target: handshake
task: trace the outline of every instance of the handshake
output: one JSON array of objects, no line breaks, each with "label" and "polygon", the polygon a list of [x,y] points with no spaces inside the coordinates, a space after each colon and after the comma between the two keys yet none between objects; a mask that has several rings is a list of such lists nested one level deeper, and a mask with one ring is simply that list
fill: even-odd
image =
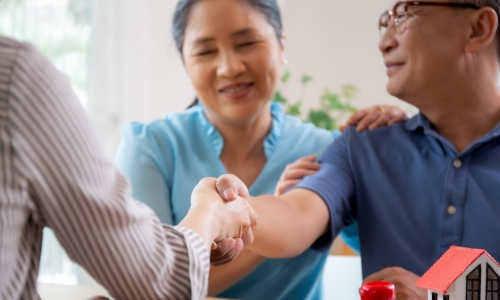
[{"label": "handshake", "polygon": [[205,178],[200,181],[194,189],[191,196],[191,206],[187,216],[178,225],[189,228],[200,234],[211,251],[211,263],[214,265],[219,265],[227,263],[235,259],[245,245],[249,245],[253,243],[255,230],[257,225],[257,215],[248,202],[249,194],[246,185],[234,175],[223,175],[217,179],[215,178]]}]

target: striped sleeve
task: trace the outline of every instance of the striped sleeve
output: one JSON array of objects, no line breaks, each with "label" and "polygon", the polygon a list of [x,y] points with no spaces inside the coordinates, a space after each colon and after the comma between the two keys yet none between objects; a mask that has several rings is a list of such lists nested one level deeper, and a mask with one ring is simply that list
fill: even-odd
[{"label": "striped sleeve", "polygon": [[117,299],[202,299],[206,296],[209,265],[208,251],[201,238],[196,233],[184,228],[177,229],[163,225],[149,207],[130,198],[128,181],[105,156],[85,112],[70,87],[69,80],[55,69],[34,47],[21,43],[10,78],[8,119],[16,167],[26,189],[25,193],[33,204],[33,219],[38,227],[49,226],[67,252],[70,258],[82,266]]}]

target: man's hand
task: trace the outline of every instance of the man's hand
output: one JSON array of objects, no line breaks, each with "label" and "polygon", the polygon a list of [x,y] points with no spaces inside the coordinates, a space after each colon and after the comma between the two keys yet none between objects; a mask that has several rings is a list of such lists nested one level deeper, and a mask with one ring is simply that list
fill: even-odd
[{"label": "man's hand", "polygon": [[398,267],[390,267],[382,270],[367,277],[363,282],[363,284],[368,282],[377,281],[387,281],[392,283],[395,285],[396,293],[396,300],[426,300],[428,297],[427,290],[420,288],[416,287],[415,283],[420,277],[413,273],[402,268]]},{"label": "man's hand", "polygon": [[357,125],[356,129],[359,131],[370,130],[400,122],[405,121],[408,117],[408,113],[398,106],[392,105],[377,105],[367,108],[363,109],[353,114],[348,120],[345,125],[341,126],[340,129],[342,131],[346,128],[353,125]]}]

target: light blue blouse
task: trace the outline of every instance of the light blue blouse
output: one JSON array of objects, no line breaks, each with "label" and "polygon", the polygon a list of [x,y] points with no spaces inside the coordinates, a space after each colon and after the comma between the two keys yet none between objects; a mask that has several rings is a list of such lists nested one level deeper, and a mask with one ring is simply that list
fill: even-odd
[{"label": "light blue blouse", "polygon": [[[205,117],[202,104],[180,113],[173,114],[146,124],[132,122],[121,129],[122,139],[116,158],[117,167],[130,179],[134,198],[147,204],[155,211],[163,222],[170,224],[178,224],[188,212],[191,192],[200,179],[207,177],[216,177],[227,173],[219,158],[223,147],[223,139],[215,127]],[[288,259],[267,259],[245,278],[219,296],[226,298],[253,299],[321,299],[322,288],[321,277],[324,263],[328,253],[308,250],[297,257]],[[272,194],[281,174],[286,166],[301,157],[313,154],[321,154],[339,133],[323,130],[284,113],[281,105],[273,102],[270,106],[272,115],[272,128],[264,143],[265,154],[268,160],[264,168],[249,190],[251,195]],[[349,229],[349,233],[343,237],[352,248],[359,249],[356,227]]]}]

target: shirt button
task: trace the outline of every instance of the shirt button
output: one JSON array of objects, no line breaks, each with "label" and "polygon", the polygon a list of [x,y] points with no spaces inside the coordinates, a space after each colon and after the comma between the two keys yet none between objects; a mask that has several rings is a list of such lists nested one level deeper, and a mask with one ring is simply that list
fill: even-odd
[{"label": "shirt button", "polygon": [[462,164],[461,160],[457,159],[456,158],[453,162],[454,167],[456,168],[460,168],[462,165]]},{"label": "shirt button", "polygon": [[448,205],[447,211],[449,215],[454,215],[456,212],[456,207],[454,205],[450,205],[449,207]]}]

